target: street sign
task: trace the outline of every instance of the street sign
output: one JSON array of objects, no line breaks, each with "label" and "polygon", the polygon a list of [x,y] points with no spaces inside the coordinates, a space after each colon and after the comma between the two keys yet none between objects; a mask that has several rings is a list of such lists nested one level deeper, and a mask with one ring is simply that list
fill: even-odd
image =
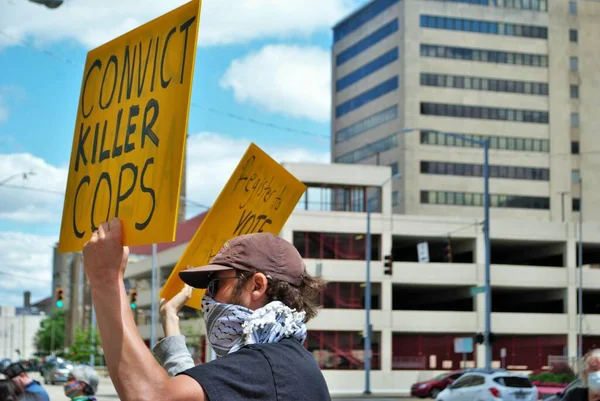
[{"label": "street sign", "polygon": [[473,353],[473,338],[469,337],[466,337],[462,338],[455,338],[454,341],[454,352],[462,354]]},{"label": "street sign", "polygon": [[422,242],[417,244],[418,258],[419,263],[428,263],[430,262],[428,246],[428,242]]},{"label": "street sign", "polygon": [[477,287],[472,287],[470,288],[470,292],[471,296],[474,296],[478,294],[485,293],[485,287],[481,286]]}]

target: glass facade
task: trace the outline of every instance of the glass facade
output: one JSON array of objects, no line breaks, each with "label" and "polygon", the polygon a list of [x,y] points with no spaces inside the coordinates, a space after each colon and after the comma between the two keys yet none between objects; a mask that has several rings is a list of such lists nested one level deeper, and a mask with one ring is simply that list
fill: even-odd
[{"label": "glass facade", "polygon": [[471,32],[498,35],[523,37],[532,38],[547,39],[547,27],[504,23],[490,21],[466,19],[426,15],[420,15],[420,27],[427,28],[440,29]]},{"label": "glass facade", "polygon": [[346,141],[364,132],[388,122],[396,119],[398,115],[398,105],[394,105],[368,117],[340,130],[335,133],[335,142],[338,143]]},{"label": "glass facade", "polygon": [[339,53],[336,57],[336,65],[339,66],[376,44],[398,31],[399,27],[398,19],[394,19],[371,34],[367,36],[345,50]]},{"label": "glass facade", "polygon": [[[463,192],[441,191],[432,191],[421,191],[421,204],[444,205],[467,206],[472,206],[483,207],[483,193]],[[550,199],[547,197],[540,197],[513,195],[508,195],[490,194],[490,206],[497,208],[510,208],[537,209],[548,210],[550,207]]]},{"label": "glass facade", "polygon": [[395,132],[394,134],[376,141],[372,143],[340,156],[336,157],[335,162],[338,163],[355,163],[363,160],[375,155],[396,147],[398,146],[398,136]]},{"label": "glass facade", "polygon": [[452,104],[432,103],[422,102],[420,107],[422,116],[423,115],[469,118],[521,122],[547,124],[549,119],[549,113],[544,111],[529,110],[500,108],[480,106],[472,106]]},{"label": "glass facade", "polygon": [[[549,152],[549,140],[543,139],[496,136],[487,136],[472,134],[461,134],[457,134],[479,141],[483,141],[486,137],[489,141],[489,149],[502,150],[537,152]],[[479,145],[463,139],[445,135],[442,133],[434,131],[421,131],[421,144],[428,145],[479,148]]]},{"label": "glass facade", "polygon": [[[421,161],[420,166],[420,170],[422,174],[448,175],[474,177],[483,177],[483,164],[459,163],[455,163],[428,161]],[[513,166],[494,165],[490,165],[490,178],[544,181],[549,181],[549,168],[540,168]]]},{"label": "glass facade", "polygon": [[538,82],[522,81],[507,80],[479,77],[463,76],[428,73],[421,73],[420,78],[420,82],[422,86],[430,86],[462,89],[514,93],[548,96],[549,87],[547,83]]},{"label": "glass facade", "polygon": [[398,47],[390,50],[373,60],[336,81],[336,92],[342,91],[344,89],[361,80],[376,71],[397,60],[398,58]]},{"label": "glass facade", "polygon": [[491,50],[460,47],[436,45],[430,44],[421,44],[420,49],[420,53],[422,57],[430,57],[486,62],[500,64],[507,64],[529,66],[545,68],[548,66],[548,59],[546,55],[525,53],[509,52]]},{"label": "glass facade", "polygon": [[381,14],[390,7],[399,2],[399,0],[375,0],[353,15],[352,15],[347,19],[334,27],[333,33],[334,39],[334,43],[340,40],[351,33],[355,31],[372,19]]},{"label": "glass facade", "polygon": [[547,11],[548,5],[548,0],[438,0],[436,1],[455,3],[462,3],[483,6],[491,6],[503,8],[507,8],[525,10],[540,11],[544,12]]},{"label": "glass facade", "polygon": [[395,76],[367,90],[355,97],[347,101],[340,104],[336,107],[336,117],[339,118],[359,108],[372,101],[393,91],[397,90],[399,82],[398,76]]}]

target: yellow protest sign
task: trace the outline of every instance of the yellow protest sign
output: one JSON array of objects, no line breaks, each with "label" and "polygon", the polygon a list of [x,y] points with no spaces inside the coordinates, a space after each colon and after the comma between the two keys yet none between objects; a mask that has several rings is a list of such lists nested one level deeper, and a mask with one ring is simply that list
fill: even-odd
[{"label": "yellow protest sign", "polygon": [[[278,234],[296,206],[299,199],[306,190],[306,186],[254,144],[251,144],[192,239],[165,284],[160,294],[161,298],[170,299],[183,288],[183,283],[177,274],[188,266],[200,266],[208,264],[225,242],[234,237],[250,233],[267,232]],[[200,310],[203,291],[196,290],[187,305]]]},{"label": "yellow protest sign", "polygon": [[115,216],[120,218],[123,224],[124,245],[134,245],[173,241],[175,237],[183,161],[200,14],[201,0],[194,0],[87,53],[75,127],[59,243],[59,252],[79,251],[99,224]]}]

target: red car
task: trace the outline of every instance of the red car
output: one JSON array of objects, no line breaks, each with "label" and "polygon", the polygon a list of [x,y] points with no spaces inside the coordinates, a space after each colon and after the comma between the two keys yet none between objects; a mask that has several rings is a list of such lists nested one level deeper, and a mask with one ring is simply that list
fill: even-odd
[{"label": "red car", "polygon": [[419,382],[414,384],[411,388],[411,397],[425,398],[430,397],[435,399],[439,393],[452,383],[465,372],[461,371],[452,371],[454,372],[445,373],[435,377],[429,381]]}]

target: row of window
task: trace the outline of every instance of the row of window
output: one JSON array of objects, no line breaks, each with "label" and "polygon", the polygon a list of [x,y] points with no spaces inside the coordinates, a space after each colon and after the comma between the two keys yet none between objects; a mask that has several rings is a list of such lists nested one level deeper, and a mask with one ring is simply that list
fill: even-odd
[{"label": "row of window", "polygon": [[500,108],[480,106],[473,106],[453,104],[434,103],[422,102],[420,105],[420,111],[422,115],[442,116],[453,117],[481,119],[534,123],[547,124],[549,119],[549,113],[544,111],[517,109]]},{"label": "row of window", "polygon": [[338,54],[336,57],[336,65],[339,66],[376,44],[398,31],[399,27],[398,19],[395,19],[375,31]]},{"label": "row of window", "polygon": [[344,89],[361,80],[376,71],[397,60],[399,55],[398,47],[390,50],[373,60],[353,71],[336,81],[336,92],[342,91]]},{"label": "row of window", "polygon": [[396,119],[398,115],[398,104],[395,105],[378,112],[355,123],[336,132],[335,137],[335,142],[338,143],[346,141],[364,132],[388,122]]},{"label": "row of window", "polygon": [[489,6],[490,4],[495,7],[499,7],[516,9],[527,10],[541,11],[545,12],[548,8],[548,0],[439,0],[437,1],[450,2],[472,4],[472,5]]},{"label": "row of window", "polygon": [[336,106],[336,117],[339,118],[359,108],[372,101],[393,91],[397,90],[399,83],[398,75],[387,80],[367,90],[353,98],[346,101]]},{"label": "row of window", "polygon": [[[487,138],[489,142],[490,149],[537,152],[549,152],[549,140],[543,139],[526,138],[495,136],[487,136],[471,134],[458,134],[472,139],[476,141],[482,141]],[[443,133],[435,131],[421,131],[421,144],[432,145],[462,147],[480,147],[476,143],[452,136],[444,135]]]},{"label": "row of window", "polygon": [[340,40],[358,29],[366,23],[382,13],[395,4],[399,2],[399,0],[375,0],[353,15],[346,20],[334,27],[333,37],[334,35],[334,43]]},{"label": "row of window", "polygon": [[523,37],[532,38],[547,39],[548,31],[546,27],[487,21],[427,15],[420,15],[420,26],[424,28],[429,28],[450,30],[472,32],[499,35]]},{"label": "row of window", "polygon": [[396,133],[376,141],[365,146],[337,157],[336,156],[335,163],[356,163],[375,155],[396,147],[398,146],[398,136]]},{"label": "row of window", "polygon": [[[479,164],[461,163],[435,162],[421,161],[420,166],[421,173],[426,174],[449,175],[462,176],[479,177],[483,177],[483,165]],[[543,168],[523,167],[515,166],[489,165],[489,173],[491,178],[499,178],[524,180],[549,181],[549,168]]]},{"label": "row of window", "polygon": [[[422,204],[446,205],[469,206],[483,206],[483,193],[440,191],[421,191],[420,199]],[[507,208],[540,209],[550,209],[550,199],[547,197],[538,197],[526,196],[490,194],[490,207]]]},{"label": "row of window", "polygon": [[421,73],[420,78],[421,85],[426,86],[444,87],[453,88],[502,92],[538,95],[548,96],[549,84],[538,82],[521,81],[485,78],[477,77],[427,73]]},{"label": "row of window", "polygon": [[453,59],[476,61],[505,64],[521,65],[539,67],[548,67],[548,58],[546,55],[525,53],[511,52],[460,47],[448,46],[425,44],[421,44],[420,49],[420,53],[422,57],[429,57]]}]

